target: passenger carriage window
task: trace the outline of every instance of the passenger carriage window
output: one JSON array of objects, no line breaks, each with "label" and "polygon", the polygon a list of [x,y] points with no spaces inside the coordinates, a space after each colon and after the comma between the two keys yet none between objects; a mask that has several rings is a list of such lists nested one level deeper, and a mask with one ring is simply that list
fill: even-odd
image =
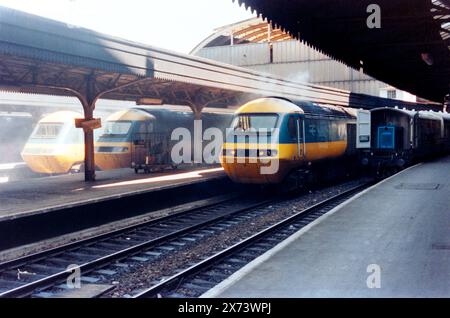
[{"label": "passenger carriage window", "polygon": [[339,140],[346,140],[347,138],[347,125],[345,121],[340,121],[342,122],[339,122],[338,130]]},{"label": "passenger carriage window", "polygon": [[307,119],[305,122],[305,127],[306,141],[309,142],[317,142],[318,140],[318,134],[317,121],[313,119]]},{"label": "passenger carriage window", "polygon": [[330,122],[330,137],[331,141],[336,141],[341,140],[341,138],[339,134],[339,127],[341,124],[341,122],[334,120]]},{"label": "passenger carriage window", "polygon": [[329,140],[329,121],[325,120],[319,120],[318,123],[318,142],[325,142]]}]

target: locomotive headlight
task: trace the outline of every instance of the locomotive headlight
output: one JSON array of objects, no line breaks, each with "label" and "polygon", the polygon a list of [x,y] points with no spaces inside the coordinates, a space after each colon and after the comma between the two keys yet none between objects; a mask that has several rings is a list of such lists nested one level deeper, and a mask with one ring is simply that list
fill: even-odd
[{"label": "locomotive headlight", "polygon": [[234,156],[236,154],[236,150],[230,149],[223,149],[223,155],[226,156]]},{"label": "locomotive headlight", "polygon": [[267,155],[270,156],[276,156],[278,155],[278,151],[273,149],[274,150],[267,150]]},{"label": "locomotive headlight", "polygon": [[269,150],[260,150],[258,153],[260,157],[264,157],[265,156],[270,157],[277,156],[278,153],[277,150],[271,149],[267,149]]}]

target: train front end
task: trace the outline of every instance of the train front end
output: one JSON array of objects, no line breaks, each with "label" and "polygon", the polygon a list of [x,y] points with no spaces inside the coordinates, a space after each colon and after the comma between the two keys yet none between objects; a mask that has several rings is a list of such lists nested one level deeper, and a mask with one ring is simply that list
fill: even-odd
[{"label": "train front end", "polygon": [[253,184],[274,184],[282,182],[293,168],[299,165],[299,160],[304,148],[301,138],[290,140],[288,133],[288,117],[297,119],[291,122],[291,130],[298,136],[302,135],[303,131],[301,120],[302,113],[300,108],[286,100],[274,98],[263,98],[247,103],[237,111],[230,127],[227,131],[220,160],[222,166],[229,177],[235,182]]},{"label": "train front end", "polygon": [[102,170],[107,170],[125,168],[131,168],[132,162],[133,140],[137,134],[148,134],[153,132],[153,123],[155,119],[151,114],[139,109],[129,109],[114,113],[108,117],[105,123],[103,133],[97,141],[95,151],[95,157],[96,165]]},{"label": "train front end", "polygon": [[75,118],[82,118],[82,115],[76,112],[66,111],[59,111],[46,116],[41,119],[30,136],[21,153],[22,158],[27,164],[31,170],[37,173],[52,174],[60,174],[69,172],[74,165],[82,163],[84,159],[84,151],[82,130],[75,128],[74,123]]},{"label": "train front end", "polygon": [[415,125],[418,112],[403,109],[385,108],[378,108],[371,110],[371,133],[372,137],[370,153],[366,153],[366,162],[369,162],[370,166],[378,171],[381,168],[402,168],[410,163],[413,159],[417,141],[415,137]]}]

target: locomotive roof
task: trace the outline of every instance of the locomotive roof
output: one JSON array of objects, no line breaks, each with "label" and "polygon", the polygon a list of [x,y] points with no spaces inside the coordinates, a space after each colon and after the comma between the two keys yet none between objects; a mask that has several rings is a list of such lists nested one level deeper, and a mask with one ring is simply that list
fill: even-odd
[{"label": "locomotive roof", "polygon": [[308,116],[321,117],[335,117],[354,118],[356,114],[356,110],[351,108],[347,108],[339,106],[325,105],[315,103],[306,101],[293,101],[288,99],[276,97],[267,97],[265,98],[260,98],[247,103],[238,109],[237,113],[293,113],[295,112],[304,114]]},{"label": "locomotive roof", "polygon": [[303,113],[303,110],[289,100],[282,98],[266,97],[268,98],[261,98],[253,100],[245,104],[238,109],[236,113],[292,113],[296,112],[299,113]]},{"label": "locomotive roof", "polygon": [[137,121],[141,120],[154,119],[155,117],[149,113],[136,108],[131,108],[125,110],[119,111],[112,114],[106,119],[109,121]]},{"label": "locomotive roof", "polygon": [[322,117],[337,117],[354,118],[356,115],[356,110],[352,108],[347,108],[339,106],[318,104],[312,102],[302,101],[295,101],[294,104],[301,108],[306,115]]},{"label": "locomotive roof", "polygon": [[410,117],[412,117],[419,116],[420,118],[436,120],[446,119],[446,114],[441,112],[425,111],[419,111],[402,109],[394,108],[382,107],[384,108],[380,108],[372,109],[371,112],[394,112],[406,115]]},{"label": "locomotive roof", "polygon": [[82,114],[77,112],[71,111],[57,111],[44,116],[40,120],[40,122],[49,122],[47,123],[56,122],[70,122],[74,120],[76,118],[83,118]]},{"label": "locomotive roof", "polygon": [[[186,112],[191,113],[193,112],[191,107],[182,105],[172,105],[164,104],[162,105],[152,105],[154,106],[141,105],[134,107],[133,108],[151,112],[153,111],[164,112]],[[202,113],[211,113],[230,114],[234,113],[235,109],[225,108],[220,108],[206,107],[202,109]]]}]

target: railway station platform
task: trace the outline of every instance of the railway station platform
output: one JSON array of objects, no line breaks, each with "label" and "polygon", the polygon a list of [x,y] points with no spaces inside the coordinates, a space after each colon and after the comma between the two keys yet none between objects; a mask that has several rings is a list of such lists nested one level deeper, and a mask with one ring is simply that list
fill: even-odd
[{"label": "railway station platform", "polygon": [[238,271],[201,297],[248,297],[252,298],[281,297],[450,297],[450,156],[436,161],[421,164],[410,168],[370,188],[332,210]]},{"label": "railway station platform", "polygon": [[196,168],[186,167],[175,170],[167,170],[163,172],[144,174],[135,174],[133,169],[122,169],[96,172],[97,181],[85,183],[83,173],[28,179],[0,184],[0,222],[17,218],[55,210],[93,203],[111,199],[175,187],[192,184],[225,177],[223,169],[218,167],[210,168],[200,167]]}]

